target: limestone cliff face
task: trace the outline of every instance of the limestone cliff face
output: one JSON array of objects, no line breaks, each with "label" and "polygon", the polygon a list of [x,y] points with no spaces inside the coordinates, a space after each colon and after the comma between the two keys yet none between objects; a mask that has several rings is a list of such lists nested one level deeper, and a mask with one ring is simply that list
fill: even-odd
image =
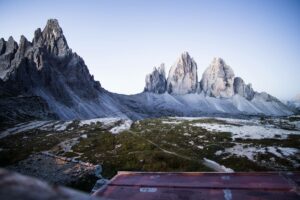
[{"label": "limestone cliff face", "polygon": [[197,70],[197,65],[196,63],[187,52],[184,52],[170,69],[167,81],[167,89],[168,93],[173,94],[182,94],[195,93],[197,90],[198,79]]},{"label": "limestone cliff face", "polygon": [[159,94],[161,94],[166,92],[167,82],[165,74],[165,68],[164,64],[161,64],[157,69],[155,66],[152,73],[147,75],[145,80],[146,84],[144,91],[147,92],[151,92]]},{"label": "limestone cliff face", "polygon": [[203,74],[201,82],[201,86],[202,90],[207,96],[218,97],[230,97],[234,95],[233,83],[234,81],[234,73],[230,66],[226,65],[225,61],[223,59],[219,58],[214,58],[212,62],[208,68],[207,68]]}]

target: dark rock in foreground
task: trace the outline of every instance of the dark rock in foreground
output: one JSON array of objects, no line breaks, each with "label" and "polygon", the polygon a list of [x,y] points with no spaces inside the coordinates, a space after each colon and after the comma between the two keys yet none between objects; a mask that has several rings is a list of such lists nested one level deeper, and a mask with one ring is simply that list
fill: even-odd
[{"label": "dark rock in foreground", "polygon": [[75,200],[101,199],[104,199],[100,197],[96,198],[92,197],[87,194],[60,186],[53,185],[49,185],[48,183],[41,181],[37,179],[25,176],[12,172],[0,168],[0,199],[11,200],[47,200],[51,199],[60,200],[66,200],[70,199]]}]

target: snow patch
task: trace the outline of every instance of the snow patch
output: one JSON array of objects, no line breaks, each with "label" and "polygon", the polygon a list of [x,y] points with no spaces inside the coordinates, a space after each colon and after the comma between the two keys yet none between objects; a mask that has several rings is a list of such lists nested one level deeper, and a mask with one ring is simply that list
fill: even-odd
[{"label": "snow patch", "polygon": [[179,124],[183,122],[177,121],[162,121],[162,124]]},{"label": "snow patch", "polygon": [[80,136],[82,137],[80,138],[87,139],[88,135],[87,137],[87,134],[84,134]]},{"label": "snow patch", "polygon": [[183,135],[185,136],[189,136],[190,137],[192,135],[188,133],[184,133]]},{"label": "snow patch", "polygon": [[65,131],[70,124],[74,122],[72,121],[67,121],[65,122],[61,123],[63,124],[58,124],[54,126],[54,130],[57,131]]},{"label": "snow patch", "polygon": [[206,158],[204,158],[203,161],[204,161],[203,164],[208,167],[218,172],[224,172],[231,173],[235,171],[230,168],[224,167],[226,166],[221,165],[218,163],[212,160],[210,160]]},{"label": "snow patch", "polygon": [[92,119],[86,120],[81,120],[79,124],[79,126],[90,125],[99,123],[109,126],[113,125],[117,122],[121,120],[121,118],[96,118]]},{"label": "snow patch", "polygon": [[[255,161],[255,156],[259,153],[263,153],[263,154],[267,153],[271,153],[278,157],[283,158],[292,156],[299,153],[299,149],[287,147],[276,147],[272,146],[266,147],[247,147],[243,145],[239,144],[237,144],[233,147],[225,149],[224,153],[228,153],[241,157],[246,157],[250,160]],[[216,151],[215,155],[217,153]],[[219,153],[222,154],[222,153],[223,152]]]},{"label": "snow patch", "polygon": [[260,125],[246,125],[238,126],[227,124],[222,124],[202,123],[194,123],[196,124],[191,124],[194,126],[204,128],[209,131],[220,132],[231,132],[232,134],[232,138],[234,139],[238,138],[251,139],[257,139],[272,138],[283,139],[287,139],[288,135],[292,134],[296,134],[299,135],[300,131],[295,131],[287,130],[276,128]]},{"label": "snow patch", "polygon": [[0,133],[0,139],[1,139],[8,136],[23,132],[38,128],[42,127],[44,125],[49,123],[51,121],[32,121],[34,122],[24,123],[20,124],[15,127],[8,129]]},{"label": "snow patch", "polygon": [[119,125],[111,129],[110,132],[114,134],[117,134],[130,129],[131,125],[132,125],[132,121],[130,120],[122,120],[122,123]]},{"label": "snow patch", "polygon": [[207,119],[210,117],[169,117],[169,119],[179,120],[183,120],[190,121],[202,119]]}]

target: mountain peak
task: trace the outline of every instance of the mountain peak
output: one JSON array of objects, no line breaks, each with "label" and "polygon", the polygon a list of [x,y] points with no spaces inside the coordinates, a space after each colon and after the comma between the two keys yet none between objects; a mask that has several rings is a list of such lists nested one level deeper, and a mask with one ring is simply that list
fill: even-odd
[{"label": "mountain peak", "polygon": [[17,43],[12,36],[10,36],[6,44],[6,53],[12,53],[17,51],[18,47]]},{"label": "mountain peak", "polygon": [[179,57],[177,62],[183,61],[187,62],[193,60],[193,59],[187,51],[185,51],[179,56],[181,57]]},{"label": "mountain peak", "polygon": [[197,88],[198,77],[197,74],[197,64],[189,54],[188,52],[183,52],[180,56],[179,58],[171,68],[169,72],[168,78],[167,89],[169,93],[178,94],[185,94],[192,93],[196,92]]},{"label": "mountain peak", "polygon": [[165,75],[165,67],[163,62],[158,68],[154,67],[152,73],[147,75],[145,81],[146,85],[144,89],[145,92],[151,92],[159,94],[163,93],[166,91],[166,87],[167,81]]},{"label": "mountain peak", "polygon": [[189,53],[186,51],[184,51],[181,55],[181,57],[190,57]]},{"label": "mountain peak", "polygon": [[67,42],[63,34],[62,28],[60,27],[57,19],[49,19],[44,29],[41,34],[40,29],[36,30],[34,39],[35,41],[39,41],[41,37],[39,36],[42,36],[42,45],[46,45],[49,52],[59,56],[63,56],[66,55],[69,49]]},{"label": "mountain peak", "polygon": [[226,66],[226,64],[224,60],[225,59],[223,59],[220,57],[214,57],[212,61],[211,65],[218,66]]},{"label": "mountain peak", "polygon": [[208,68],[207,68],[203,74],[201,82],[201,87],[205,94],[210,96],[217,97],[229,97],[233,96],[234,92],[233,88],[234,74],[234,73],[230,66],[226,65],[225,61],[221,58],[217,57],[215,57]]},{"label": "mountain peak", "polygon": [[47,21],[47,25],[52,25],[60,27],[57,19],[48,19]]},{"label": "mountain peak", "polygon": [[160,63],[162,64],[157,68],[158,72],[164,76],[165,76],[165,64],[164,63]]},{"label": "mountain peak", "polygon": [[49,36],[53,35],[56,39],[61,36],[63,35],[63,31],[62,31],[61,27],[60,27],[57,19],[49,19],[47,22],[47,23],[43,31],[43,33],[45,36]]}]

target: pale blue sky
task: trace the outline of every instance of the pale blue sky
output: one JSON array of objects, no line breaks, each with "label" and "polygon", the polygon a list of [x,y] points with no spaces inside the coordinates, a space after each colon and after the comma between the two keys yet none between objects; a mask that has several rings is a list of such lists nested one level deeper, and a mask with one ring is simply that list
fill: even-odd
[{"label": "pale blue sky", "polygon": [[18,42],[22,33],[31,41],[35,29],[39,27],[43,28],[48,18],[57,18],[64,32],[70,47],[84,59],[91,72],[104,88],[113,92],[128,94],[137,93],[143,91],[145,75],[151,72],[153,67],[158,65],[162,62],[166,63],[167,72],[182,51],[188,51],[198,64],[198,74],[200,78],[203,72],[214,57],[222,57],[233,69],[236,75],[242,77],[247,83],[251,82],[256,91],[265,91],[281,99],[288,99],[300,93],[300,1],[294,0],[230,0],[226,1],[220,0],[195,1],[187,0],[127,0],[86,1],[66,0],[51,0],[47,1],[31,0],[0,0],[0,37],[7,39],[11,34]]}]

